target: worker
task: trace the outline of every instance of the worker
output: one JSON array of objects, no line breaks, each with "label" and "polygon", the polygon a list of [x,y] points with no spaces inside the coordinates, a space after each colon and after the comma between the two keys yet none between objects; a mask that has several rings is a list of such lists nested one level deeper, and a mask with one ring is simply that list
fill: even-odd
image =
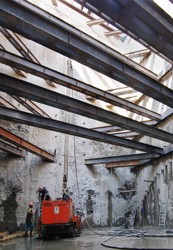
[{"label": "worker", "polygon": [[41,201],[45,200],[47,195],[49,195],[49,193],[46,187],[39,187],[37,191],[35,192],[39,194],[38,195],[39,201]]},{"label": "worker", "polygon": [[51,198],[49,194],[46,194],[45,196],[45,200],[49,201],[50,199],[51,201]]},{"label": "worker", "polygon": [[67,191],[65,190],[64,189],[63,196],[63,200],[64,200],[68,201],[70,198],[70,197]]},{"label": "worker", "polygon": [[42,201],[47,197],[45,196],[49,194],[49,193],[46,187],[43,187],[41,195],[41,199]]},{"label": "worker", "polygon": [[31,202],[30,201],[29,206],[27,212],[26,218],[25,233],[25,237],[29,236],[28,235],[28,231],[30,231],[30,237],[32,237],[33,227],[34,229],[33,222],[33,213],[34,215],[33,208],[33,203]]},{"label": "worker", "polygon": [[38,198],[40,202],[41,200],[43,187],[39,187],[36,192],[37,194],[38,192]]}]

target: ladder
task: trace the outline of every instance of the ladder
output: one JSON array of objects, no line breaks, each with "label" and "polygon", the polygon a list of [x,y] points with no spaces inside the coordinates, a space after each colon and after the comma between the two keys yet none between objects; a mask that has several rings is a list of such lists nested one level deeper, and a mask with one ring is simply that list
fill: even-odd
[{"label": "ladder", "polygon": [[167,207],[167,202],[163,202],[160,204],[159,219],[159,225],[157,225],[161,228],[165,228],[166,217]]},{"label": "ladder", "polygon": [[35,221],[35,227],[37,234],[38,232],[38,237],[42,236],[41,235],[41,226],[42,210],[42,201],[40,193],[39,192],[38,197],[39,200],[36,205]]}]

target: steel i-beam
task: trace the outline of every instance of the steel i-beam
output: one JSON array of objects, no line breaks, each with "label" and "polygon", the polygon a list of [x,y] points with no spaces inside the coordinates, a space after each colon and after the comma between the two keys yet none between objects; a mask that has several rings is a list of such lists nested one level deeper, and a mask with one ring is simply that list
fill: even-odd
[{"label": "steel i-beam", "polygon": [[153,146],[143,143],[132,141],[126,139],[113,136],[102,133],[78,126],[55,120],[31,114],[24,112],[14,110],[4,107],[0,106],[0,118],[3,119],[28,125],[37,127],[45,129],[59,132],[77,136],[81,137],[98,141],[100,141],[111,144],[118,145],[123,147],[132,148],[137,150],[142,151],[159,154],[163,154],[164,150],[161,148]]},{"label": "steel i-beam", "polygon": [[[46,160],[46,161],[53,162],[55,161],[55,156],[36,146],[23,139],[12,133],[8,131],[3,128],[0,128],[0,138],[1,138],[10,142],[36,155],[37,155],[42,158]],[[4,117],[5,119],[5,116]]]},{"label": "steel i-beam", "polygon": [[25,158],[26,154],[25,151],[11,145],[4,142],[0,141],[0,149],[9,153],[16,156],[20,157]]},{"label": "steel i-beam", "polygon": [[162,85],[154,79],[133,67],[128,62],[128,58],[124,59],[124,57],[114,50],[102,43],[98,41],[72,26],[26,1],[12,0],[1,0],[0,5],[0,25],[36,42],[77,61],[118,81],[139,91],[146,95],[151,97],[173,108],[173,91],[165,86]]},{"label": "steel i-beam", "polygon": [[90,85],[78,80],[46,67],[40,65],[13,54],[9,52],[4,51],[0,49],[0,62],[5,64],[9,66],[11,66],[15,65],[18,69],[22,69],[25,71],[48,80],[67,87],[93,97],[120,107],[143,116],[156,120],[160,120],[161,115],[157,113],[140,106],[139,106],[128,101],[118,97],[110,93],[108,93]]},{"label": "steel i-beam", "polygon": [[173,59],[173,52],[172,54],[173,47],[173,43],[172,36],[173,32],[172,23],[172,17],[159,7],[154,1],[134,0],[115,0],[111,1],[99,0],[74,0],[83,5],[87,8],[92,12],[103,18],[117,28],[126,33],[145,46],[152,50],[153,52],[157,53],[157,51],[161,53],[160,55],[165,59],[169,58],[171,63]]},{"label": "steel i-beam", "polygon": [[92,165],[103,164],[110,163],[114,162],[113,163],[134,161],[137,160],[137,161],[142,160],[150,159],[158,157],[160,155],[148,153],[144,154],[144,153],[142,154],[125,155],[115,156],[105,157],[89,159],[85,159],[85,165]]},{"label": "steel i-beam", "polygon": [[131,119],[109,111],[100,108],[83,102],[72,98],[41,87],[35,85],[28,82],[23,81],[4,74],[0,73],[0,90],[5,92],[9,94],[13,94],[30,99],[31,100],[39,102],[47,105],[65,110],[71,112],[90,118],[114,125],[140,133],[144,135],[147,135],[153,138],[173,143],[173,135],[170,133],[164,131],[157,128],[151,127]]}]

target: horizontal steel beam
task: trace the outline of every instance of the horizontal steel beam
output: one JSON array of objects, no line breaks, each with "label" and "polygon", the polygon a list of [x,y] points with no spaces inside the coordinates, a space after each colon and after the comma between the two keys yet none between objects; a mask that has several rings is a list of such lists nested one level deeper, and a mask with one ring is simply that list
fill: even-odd
[{"label": "horizontal steel beam", "polygon": [[51,69],[40,65],[8,52],[1,50],[0,51],[0,62],[5,64],[9,66],[15,65],[16,68],[21,69],[25,71],[30,73],[61,85],[72,89],[93,97],[120,107],[133,112],[138,113],[138,114],[149,118],[155,120],[160,120],[161,115],[157,113],[140,106],[139,106],[128,101],[118,97],[110,93],[108,93],[83,82],[73,78]]},{"label": "horizontal steel beam", "polygon": [[135,149],[140,151],[144,151],[159,154],[163,154],[163,149],[161,148],[142,143],[131,141],[126,139],[113,136],[102,133],[88,129],[82,127],[69,124],[59,121],[31,114],[24,112],[14,110],[4,107],[0,106],[0,119],[3,119],[20,123],[45,129],[59,132],[77,136],[84,138],[85,138],[112,144],[124,147]]},{"label": "horizontal steel beam", "polygon": [[79,62],[114,79],[139,91],[146,95],[151,97],[173,108],[173,91],[165,86],[162,85],[154,79],[150,77],[140,70],[135,68],[135,64],[132,60],[128,59],[106,45],[98,41],[72,26],[26,1],[14,0],[1,0],[0,9],[0,25],[13,31],[27,38],[32,40]]},{"label": "horizontal steel beam", "polygon": [[[36,155],[37,155],[47,161],[54,162],[55,160],[54,155],[53,155],[38,147],[32,144],[18,136],[8,131],[3,128],[0,128],[0,138],[10,142],[11,143],[12,143]],[[5,115],[4,117],[3,119],[5,119]],[[9,109],[7,108],[6,108],[7,110]],[[20,112],[19,110],[18,112]],[[2,118],[2,116],[0,117]]]},{"label": "horizontal steel beam", "polygon": [[145,153],[143,154],[138,154],[117,156],[105,157],[89,159],[85,159],[85,165],[93,165],[102,164],[111,163],[126,162],[138,160],[139,162],[139,160],[143,160],[155,158],[159,156],[158,154]]},{"label": "horizontal steel beam", "polygon": [[26,154],[24,150],[19,149],[11,145],[4,142],[0,141],[0,149],[9,153],[13,155],[18,156],[24,158],[25,158]]},{"label": "horizontal steel beam", "polygon": [[161,9],[154,1],[132,0],[115,0],[111,1],[99,0],[85,0],[87,1],[79,0],[75,0],[86,7],[91,11],[107,21],[117,28],[118,28],[132,37],[136,40],[140,42],[145,46],[150,48],[151,47],[156,51],[160,52],[164,57],[169,58],[172,62],[173,58],[173,52],[172,54],[173,46],[172,34],[173,34],[172,20],[171,16]]},{"label": "horizontal steel beam", "polygon": [[136,166],[140,165],[140,161],[138,160],[131,160],[133,161],[121,162],[117,162],[113,163],[115,162],[110,163],[106,163],[106,166],[104,166],[108,169],[113,168],[128,167]]},{"label": "horizontal steel beam", "polygon": [[129,118],[124,117],[120,115],[100,108],[83,102],[72,98],[38,86],[29,83],[0,73],[0,90],[5,92],[9,94],[16,95],[35,101],[54,107],[59,108],[71,112],[90,118],[104,122],[110,124],[122,127],[147,136],[172,143],[173,143],[173,134],[164,131],[157,128],[151,127],[147,125],[136,121]]}]

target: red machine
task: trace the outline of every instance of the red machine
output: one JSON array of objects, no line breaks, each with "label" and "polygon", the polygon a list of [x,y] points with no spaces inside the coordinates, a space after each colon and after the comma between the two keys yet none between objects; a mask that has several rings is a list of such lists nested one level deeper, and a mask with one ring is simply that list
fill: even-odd
[{"label": "red machine", "polygon": [[45,239],[51,236],[67,236],[69,237],[80,236],[81,230],[81,216],[80,214],[75,212],[75,209],[71,199],[70,198],[66,200],[62,199],[53,200],[48,200],[50,201],[44,200],[42,202],[42,213],[40,218],[41,220],[41,230],[42,238]]}]

